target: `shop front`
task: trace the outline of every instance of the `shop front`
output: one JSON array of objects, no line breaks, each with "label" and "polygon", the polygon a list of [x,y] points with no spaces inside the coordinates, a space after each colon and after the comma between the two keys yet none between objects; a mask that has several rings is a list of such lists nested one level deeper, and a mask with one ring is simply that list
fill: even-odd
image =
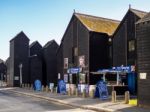
[{"label": "shop front", "polygon": [[100,80],[102,80],[106,82],[109,90],[108,90],[110,95],[113,90],[115,90],[119,96],[120,95],[121,95],[125,93],[125,91],[130,91],[131,94],[136,95],[137,91],[136,93],[137,89],[136,91],[137,85],[137,74],[135,72],[134,66],[129,66],[123,67],[123,66],[121,67],[113,67],[110,69],[103,69],[99,70],[96,72],[92,72],[93,75],[98,75],[100,76]]}]

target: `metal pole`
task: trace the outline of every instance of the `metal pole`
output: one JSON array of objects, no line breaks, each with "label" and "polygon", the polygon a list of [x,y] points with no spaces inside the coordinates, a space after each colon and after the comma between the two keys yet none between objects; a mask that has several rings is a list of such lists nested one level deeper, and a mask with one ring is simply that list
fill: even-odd
[{"label": "metal pole", "polygon": [[22,64],[19,65],[20,73],[20,88],[22,84],[22,66],[23,68]]},{"label": "metal pole", "polygon": [[117,85],[119,85],[119,72],[117,72]]},{"label": "metal pole", "polygon": [[103,79],[104,83],[106,80],[105,75],[107,74],[103,73]]}]

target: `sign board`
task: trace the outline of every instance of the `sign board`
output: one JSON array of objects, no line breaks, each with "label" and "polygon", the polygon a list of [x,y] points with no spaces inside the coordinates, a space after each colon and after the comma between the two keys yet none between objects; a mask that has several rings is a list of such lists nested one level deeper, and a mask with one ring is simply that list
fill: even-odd
[{"label": "sign board", "polygon": [[58,73],[58,79],[62,78],[61,77],[60,73]]},{"label": "sign board", "polygon": [[19,76],[15,76],[14,79],[15,80],[19,80]]},{"label": "sign board", "polygon": [[34,84],[36,92],[37,91],[41,91],[42,85],[40,80],[35,80]]},{"label": "sign board", "polygon": [[106,83],[103,81],[99,81],[96,86],[95,96],[99,97],[102,101],[103,100],[108,99],[108,91]]},{"label": "sign board", "polygon": [[52,90],[53,90],[54,86],[54,83],[49,83],[49,89]]},{"label": "sign board", "polygon": [[61,94],[66,94],[66,83],[62,80],[61,79],[58,83],[58,87],[57,90],[58,88],[57,92]]},{"label": "sign board", "polygon": [[68,58],[64,58],[64,68],[68,68]]},{"label": "sign board", "polygon": [[64,82],[66,82],[67,84],[68,80],[68,74],[64,74]]},{"label": "sign board", "polygon": [[70,74],[76,74],[82,71],[81,70],[80,68],[71,68],[68,70]]},{"label": "sign board", "polygon": [[85,56],[79,56],[79,66],[81,67],[85,67]]},{"label": "sign board", "polygon": [[147,73],[140,73],[140,79],[146,79],[147,75]]},{"label": "sign board", "polygon": [[128,72],[134,72],[135,70],[135,66],[131,65],[133,66],[124,66],[116,67],[112,67],[113,70],[123,71]]}]

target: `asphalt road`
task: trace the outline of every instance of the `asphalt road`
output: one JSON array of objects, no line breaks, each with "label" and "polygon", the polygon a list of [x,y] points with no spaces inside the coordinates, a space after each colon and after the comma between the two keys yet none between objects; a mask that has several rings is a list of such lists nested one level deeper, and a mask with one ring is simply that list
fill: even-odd
[{"label": "asphalt road", "polygon": [[59,103],[54,103],[46,101],[36,98],[20,95],[10,92],[7,90],[0,90],[0,112],[93,112],[95,111],[88,110],[84,110],[77,108],[70,107],[65,105],[57,104]]}]

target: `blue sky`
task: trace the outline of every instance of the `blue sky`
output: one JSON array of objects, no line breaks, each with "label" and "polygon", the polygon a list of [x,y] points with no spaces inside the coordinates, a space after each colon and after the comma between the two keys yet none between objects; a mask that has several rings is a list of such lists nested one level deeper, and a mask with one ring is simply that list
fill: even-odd
[{"label": "blue sky", "polygon": [[145,11],[150,11],[150,1],[146,0],[0,0],[0,58],[4,60],[8,58],[9,56],[9,41],[12,38],[21,31],[25,31],[24,32],[30,39],[30,43],[36,40],[38,40],[42,45],[46,44],[46,42],[52,39],[54,39],[59,43],[64,33],[72,15],[74,8],[76,12],[88,14],[103,17],[115,19],[120,20],[122,19],[128,9],[130,3],[132,8],[139,9]]}]

